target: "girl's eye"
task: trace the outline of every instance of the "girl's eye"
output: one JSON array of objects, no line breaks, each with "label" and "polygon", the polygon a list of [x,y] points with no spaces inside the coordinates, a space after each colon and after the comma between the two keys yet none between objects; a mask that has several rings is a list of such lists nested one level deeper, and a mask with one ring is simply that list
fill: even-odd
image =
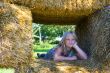
[{"label": "girl's eye", "polygon": [[70,39],[65,39],[68,40]]},{"label": "girl's eye", "polygon": [[74,40],[76,39],[71,39]]},{"label": "girl's eye", "polygon": [[76,40],[74,39],[65,39],[68,40]]}]

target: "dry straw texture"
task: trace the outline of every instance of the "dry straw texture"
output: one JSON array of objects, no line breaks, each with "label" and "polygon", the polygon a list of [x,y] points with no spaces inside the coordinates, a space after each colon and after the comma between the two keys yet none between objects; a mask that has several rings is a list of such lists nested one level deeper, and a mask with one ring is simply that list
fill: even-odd
[{"label": "dry straw texture", "polygon": [[8,2],[21,5],[26,6],[30,8],[33,14],[33,17],[35,22],[50,23],[74,23],[72,22],[76,23],[75,22],[77,23],[78,21],[86,16],[87,16],[92,13],[101,8],[110,4],[110,0],[3,0],[4,2]]},{"label": "dry straw texture", "polygon": [[43,72],[48,73],[110,73],[110,7],[105,7],[107,8],[102,9],[90,16],[89,17],[88,19],[84,20],[81,22],[76,27],[76,33],[78,37],[79,44],[82,49],[86,51],[88,50],[89,51],[91,55],[89,56],[87,60],[79,60],[71,62],[60,62],[56,63],[51,61],[38,60],[35,62],[35,66],[33,67],[35,72],[36,73],[45,73]]},{"label": "dry straw texture", "polygon": [[32,40],[32,27],[31,29],[32,25],[32,20],[31,13],[29,9],[24,7],[12,5],[13,4],[6,4],[0,3],[0,66],[3,67],[12,67],[16,68],[22,65],[22,67],[25,66],[29,66],[32,60],[32,46],[31,48]]},{"label": "dry straw texture", "polygon": [[[31,55],[32,47],[31,48],[32,40],[32,35],[31,37],[32,31],[31,33],[32,29],[31,27],[32,21],[30,9],[29,11],[28,8],[22,7],[20,7],[13,5],[12,4],[15,4],[29,7],[31,10],[33,14],[33,17],[34,21],[39,22],[49,23],[50,22],[59,22],[57,23],[64,22],[77,22],[84,17],[96,11],[96,10],[101,8],[110,4],[110,0],[25,0],[2,0],[2,2],[6,2],[13,3],[11,4],[5,4],[0,3],[0,59],[0,66],[5,67],[14,67],[16,68],[16,72],[21,73],[27,73],[27,72],[31,73],[29,69],[30,69],[30,64],[32,60],[32,53]],[[82,24],[77,25],[77,29],[76,31],[80,39],[79,43],[81,47],[86,49],[90,51],[91,52],[91,56],[90,59],[83,61],[79,61],[69,64],[75,67],[75,65],[78,66],[76,70],[66,67],[69,69],[67,73],[71,70],[72,70],[72,72],[79,69],[81,72],[81,68],[83,72],[81,73],[88,73],[89,69],[91,70],[91,73],[101,73],[100,71],[98,72],[96,71],[99,70],[106,72],[104,73],[110,72],[109,70],[110,64],[110,45],[109,47],[110,42],[109,38],[110,34],[109,35],[110,27],[109,23],[110,24],[109,20],[110,14],[110,9],[108,8],[104,8],[106,9],[101,10],[90,16],[90,19],[86,19],[86,21],[80,22]],[[58,72],[58,68],[60,70],[62,70],[60,66],[55,63],[47,62],[39,60],[33,66],[34,72],[37,73],[42,73],[46,71],[46,73],[54,73]],[[59,71],[59,73],[63,73],[63,71]],[[63,69],[65,68],[63,67],[62,67]]]}]

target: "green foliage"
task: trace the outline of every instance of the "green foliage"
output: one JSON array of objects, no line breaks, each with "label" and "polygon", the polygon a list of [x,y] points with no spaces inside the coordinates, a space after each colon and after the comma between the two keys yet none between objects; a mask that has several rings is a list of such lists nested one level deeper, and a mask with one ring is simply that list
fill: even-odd
[{"label": "green foliage", "polygon": [[62,36],[64,32],[70,31],[74,31],[75,30],[75,26],[73,25],[54,25],[56,24],[50,25],[46,25],[33,23],[33,36],[36,41],[40,40],[39,39],[39,27],[41,31],[40,32],[42,36],[42,37],[46,37],[47,35],[48,39],[49,40],[55,41],[52,39],[54,39],[59,36],[61,37]]},{"label": "green foliage", "polygon": [[[33,46],[33,51],[39,53],[46,53],[49,49],[53,48],[57,43],[58,45],[58,40],[57,42],[55,38],[58,37],[62,37],[63,33],[69,31],[74,31],[75,30],[75,26],[73,25],[54,25],[56,24],[50,25],[46,25],[33,23],[33,27],[32,25],[33,31],[33,41],[34,39]],[[43,41],[43,37],[48,37],[44,40]]]},{"label": "green foliage", "polygon": [[72,24],[72,26],[64,25],[66,26],[56,25],[42,25],[41,29],[42,28],[41,30],[43,35],[49,36],[49,38],[60,36],[62,36],[64,32],[69,31],[73,31],[73,27],[74,28]]}]

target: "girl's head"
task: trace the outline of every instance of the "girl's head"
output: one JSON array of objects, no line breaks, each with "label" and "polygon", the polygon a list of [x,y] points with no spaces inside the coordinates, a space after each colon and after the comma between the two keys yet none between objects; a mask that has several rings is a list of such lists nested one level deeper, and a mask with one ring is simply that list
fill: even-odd
[{"label": "girl's head", "polygon": [[60,40],[60,45],[65,49],[67,50],[72,48],[73,44],[76,42],[77,38],[74,32],[65,32],[63,36],[61,42]]}]

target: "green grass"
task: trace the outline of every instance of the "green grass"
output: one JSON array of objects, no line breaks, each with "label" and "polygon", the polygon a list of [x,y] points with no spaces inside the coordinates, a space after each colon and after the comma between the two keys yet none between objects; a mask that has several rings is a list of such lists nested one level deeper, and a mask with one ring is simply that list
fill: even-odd
[{"label": "green grass", "polygon": [[48,52],[51,48],[53,48],[56,44],[43,43],[41,44],[33,44],[34,57],[38,58],[37,57],[37,53],[42,54],[43,52],[43,54]]},{"label": "green grass", "polygon": [[0,68],[0,73],[15,73],[15,70],[11,68],[5,69],[7,68]]},{"label": "green grass", "polygon": [[33,48],[34,52],[46,52],[55,46],[55,44],[43,43],[41,45],[39,44],[33,44]]}]

